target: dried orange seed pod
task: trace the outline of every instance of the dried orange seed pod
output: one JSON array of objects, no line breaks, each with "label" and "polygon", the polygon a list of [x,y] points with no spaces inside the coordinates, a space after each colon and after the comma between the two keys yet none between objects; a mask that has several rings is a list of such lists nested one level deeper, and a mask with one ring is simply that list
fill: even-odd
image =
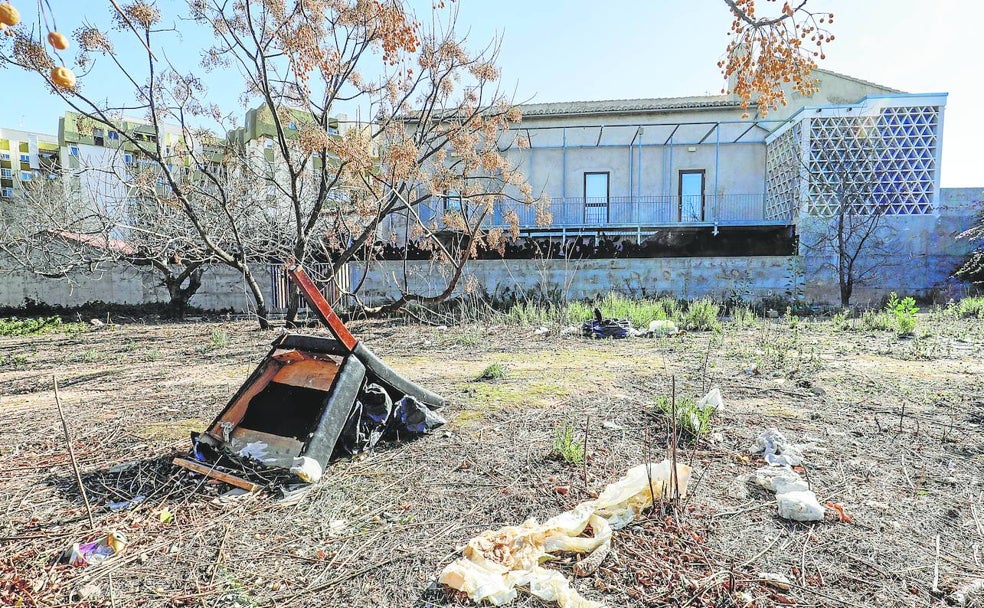
[{"label": "dried orange seed pod", "polygon": [[20,15],[17,9],[13,5],[9,3],[0,4],[0,23],[9,26],[17,25],[20,21]]},{"label": "dried orange seed pod", "polygon": [[57,86],[64,89],[70,90],[74,88],[76,83],[76,76],[69,68],[61,66],[63,67],[56,67],[51,70],[51,81]]},{"label": "dried orange seed pod", "polygon": [[58,50],[66,50],[69,46],[69,42],[66,36],[58,32],[53,31],[49,33],[47,38],[52,47]]}]

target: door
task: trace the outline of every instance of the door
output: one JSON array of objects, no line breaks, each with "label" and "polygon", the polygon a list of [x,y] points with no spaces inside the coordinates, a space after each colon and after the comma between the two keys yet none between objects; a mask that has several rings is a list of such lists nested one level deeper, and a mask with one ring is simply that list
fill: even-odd
[{"label": "door", "polygon": [[704,214],[705,170],[680,170],[679,175],[679,221],[685,223],[704,222]]},{"label": "door", "polygon": [[585,205],[584,216],[584,224],[606,224],[609,219],[609,172],[585,172],[584,177],[584,201]]}]

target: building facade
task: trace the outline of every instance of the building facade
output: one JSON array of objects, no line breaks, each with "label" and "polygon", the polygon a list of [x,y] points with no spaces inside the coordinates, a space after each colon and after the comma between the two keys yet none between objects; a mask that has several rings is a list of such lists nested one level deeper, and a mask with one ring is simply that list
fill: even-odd
[{"label": "building facade", "polygon": [[4,128],[0,128],[0,198],[13,198],[16,192],[22,188],[24,183],[34,179],[56,175],[60,172],[60,159],[58,139],[55,135]]}]

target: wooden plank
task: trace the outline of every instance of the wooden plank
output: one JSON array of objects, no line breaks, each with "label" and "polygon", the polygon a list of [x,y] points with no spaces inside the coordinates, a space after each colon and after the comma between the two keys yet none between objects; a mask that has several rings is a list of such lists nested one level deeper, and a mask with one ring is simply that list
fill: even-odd
[{"label": "wooden plank", "polygon": [[196,462],[177,457],[171,462],[178,466],[203,475],[207,477],[221,481],[242,489],[252,492],[260,490],[260,486],[246,480],[227,473],[222,472]]},{"label": "wooden plank", "polygon": [[288,263],[288,274],[298,288],[310,307],[315,310],[327,325],[329,330],[339,342],[351,351],[358,343],[356,339],[348,330],[314,283],[299,264]]},{"label": "wooden plank", "polygon": [[281,368],[271,381],[282,384],[313,389],[326,392],[330,391],[339,367],[332,361],[323,361],[309,359],[286,365]]}]

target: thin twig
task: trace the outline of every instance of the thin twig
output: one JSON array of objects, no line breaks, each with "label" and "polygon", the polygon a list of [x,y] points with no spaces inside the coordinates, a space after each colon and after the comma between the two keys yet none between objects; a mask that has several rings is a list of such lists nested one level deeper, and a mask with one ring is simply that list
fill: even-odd
[{"label": "thin twig", "polygon": [[583,480],[585,491],[588,487],[588,443],[590,419],[590,414],[586,418],[584,433],[583,450]]},{"label": "thin twig", "polygon": [[57,408],[68,447],[71,462],[77,483],[86,508],[88,519],[92,530],[96,529],[90,503],[87,496],[81,477],[68,426],[60,401],[58,389],[57,377],[53,375],[54,393]]}]

